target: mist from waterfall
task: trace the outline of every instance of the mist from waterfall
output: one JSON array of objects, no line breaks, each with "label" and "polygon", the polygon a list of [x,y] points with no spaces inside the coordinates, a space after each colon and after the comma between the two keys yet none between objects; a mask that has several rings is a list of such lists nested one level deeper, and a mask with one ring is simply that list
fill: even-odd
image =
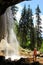
[{"label": "mist from waterfall", "polygon": [[[0,47],[0,51],[4,51],[4,55],[6,59],[11,58],[11,60],[18,59],[20,59],[22,57],[27,58],[27,56],[25,56],[25,53],[27,54],[27,52],[24,53],[24,52],[22,52],[26,50],[21,47],[20,46],[16,36],[16,33],[14,32],[15,26],[15,22],[13,18],[11,7],[10,6],[2,16],[1,21],[2,26],[1,27],[1,35],[3,36],[0,36],[1,38]],[[13,30],[13,28],[14,28],[14,29]]]},{"label": "mist from waterfall", "polygon": [[6,51],[5,55],[8,56],[16,55],[14,56],[19,55],[19,50],[18,52],[19,48],[19,44],[17,40],[16,35],[13,29],[14,28],[13,25],[14,27],[14,22],[12,12],[11,7],[9,7],[4,14],[5,15],[1,15],[5,18],[3,18],[4,24],[3,23],[4,29],[3,27],[4,33],[4,39],[2,39],[0,43],[2,42],[3,45],[3,42],[2,41],[6,42],[5,43],[5,47],[4,47]]}]

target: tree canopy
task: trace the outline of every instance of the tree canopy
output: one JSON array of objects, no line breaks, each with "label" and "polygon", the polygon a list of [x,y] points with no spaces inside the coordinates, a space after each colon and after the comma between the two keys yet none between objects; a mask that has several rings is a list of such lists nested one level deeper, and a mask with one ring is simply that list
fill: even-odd
[{"label": "tree canopy", "polygon": [[[21,16],[20,20],[18,24],[16,22],[16,31],[17,35],[16,33],[17,37],[17,38],[19,42],[21,47],[33,50],[35,48],[37,48],[37,50],[41,49],[42,41],[42,37],[41,32],[42,34],[41,28],[42,30],[41,23],[40,13],[41,13],[39,6],[37,6],[36,11],[35,15],[36,13],[36,25],[34,27],[34,22],[32,9],[31,9],[29,5],[27,9],[25,4],[24,6],[21,14]],[[14,26],[15,26],[15,25],[14,24]]]}]

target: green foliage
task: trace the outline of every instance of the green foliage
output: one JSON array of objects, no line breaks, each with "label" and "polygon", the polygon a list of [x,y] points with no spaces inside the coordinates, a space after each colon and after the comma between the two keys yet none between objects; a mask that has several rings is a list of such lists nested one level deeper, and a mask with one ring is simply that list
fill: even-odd
[{"label": "green foliage", "polygon": [[21,18],[19,22],[19,35],[21,40],[21,44],[20,45],[25,48],[26,47],[27,37],[26,39],[27,32],[26,19],[26,7],[25,5],[22,11]]},{"label": "green foliage", "polygon": [[[16,22],[14,22],[14,28],[15,30],[14,31],[16,33],[18,41],[19,40],[20,44],[23,48],[31,49],[32,50],[34,49],[34,47],[37,47],[38,50],[40,49],[40,51],[42,51],[42,46],[43,46],[43,43],[42,43],[42,38],[41,38],[41,27],[40,24],[41,24],[41,18],[40,18],[40,9],[39,9],[39,6],[37,7],[37,9],[36,9],[36,19],[37,19],[36,22],[38,24],[34,27],[33,19],[32,16],[34,15],[32,14],[32,9],[30,8],[30,6],[28,6],[28,9],[26,9],[26,6],[24,6],[23,10],[22,10],[21,17],[19,23],[17,23],[17,21]],[[42,44],[42,46],[41,45]],[[41,49],[40,49],[41,48]]]},{"label": "green foliage", "polygon": [[18,30],[19,34],[20,44],[23,48],[29,48],[30,47],[31,49],[35,48],[31,45],[33,45],[35,46],[34,35],[34,28],[32,16],[32,10],[31,10],[29,5],[28,9],[27,10],[25,5],[22,11],[21,18],[19,22],[19,32]]},{"label": "green foliage", "polygon": [[[27,33],[30,33],[30,43],[29,47],[33,50],[35,46],[35,41],[34,30],[33,17],[32,19],[33,14],[32,13],[32,9],[28,8],[29,16],[29,32]],[[30,10],[30,11],[29,12],[29,10]]]},{"label": "green foliage", "polygon": [[42,52],[43,52],[43,39],[42,42],[41,47],[39,51]]},{"label": "green foliage", "polygon": [[13,19],[16,20],[16,16],[15,16],[18,10],[18,7],[14,5],[11,7],[11,8],[13,16]]},{"label": "green foliage", "polygon": [[41,24],[40,12],[41,13],[39,6],[37,6],[36,11],[36,20],[37,18],[36,23],[37,23],[36,26],[36,38],[37,46],[37,50],[39,50],[41,46],[42,42],[41,31],[42,33],[41,28],[43,27],[40,26]]}]

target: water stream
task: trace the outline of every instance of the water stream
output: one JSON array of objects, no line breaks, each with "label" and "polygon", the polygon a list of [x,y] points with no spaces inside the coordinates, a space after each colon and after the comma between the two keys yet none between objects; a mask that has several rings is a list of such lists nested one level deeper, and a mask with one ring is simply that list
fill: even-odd
[{"label": "water stream", "polygon": [[4,31],[4,35],[5,33],[4,38],[5,39],[2,39],[0,43],[3,45],[3,49],[1,49],[5,51],[5,54],[6,58],[10,57],[14,59],[15,58],[20,58],[19,53],[19,44],[17,40],[16,35],[13,29],[14,23],[12,12],[11,7],[9,7],[4,14],[4,15],[1,16],[5,18],[3,18],[4,24],[3,22],[4,29],[3,27]]}]

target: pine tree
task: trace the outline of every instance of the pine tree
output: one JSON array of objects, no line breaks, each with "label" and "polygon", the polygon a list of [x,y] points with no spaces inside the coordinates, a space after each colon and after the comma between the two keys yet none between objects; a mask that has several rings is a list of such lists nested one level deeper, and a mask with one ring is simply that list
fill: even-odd
[{"label": "pine tree", "polygon": [[32,8],[31,10],[29,6],[28,11],[29,15],[28,13],[29,17],[28,19],[29,19],[28,25],[29,23],[29,28],[28,26],[30,37],[30,43],[29,47],[33,50],[35,46],[35,41],[34,30],[33,17],[32,19],[33,14],[32,13]]},{"label": "pine tree", "polygon": [[26,7],[25,5],[22,11],[21,18],[19,22],[19,29],[21,40],[21,46],[25,48],[26,46],[27,37],[26,39],[27,32],[26,25]]},{"label": "pine tree", "polygon": [[37,6],[36,11],[36,20],[37,18],[36,23],[37,23],[36,26],[36,32],[37,38],[36,36],[37,40],[37,51],[41,46],[42,41],[41,32],[42,32],[41,29],[43,27],[40,26],[41,24],[40,12],[41,13],[39,6]]},{"label": "pine tree", "polygon": [[[22,43],[21,41],[21,46],[25,48],[29,48],[30,47],[33,51],[34,45],[35,47],[34,34],[34,27],[33,20],[32,15],[33,17],[32,13],[32,9],[31,11],[30,6],[29,6],[27,10],[25,5],[22,11],[21,18],[19,22],[19,27],[20,29],[19,30],[21,39]],[[30,42],[29,43],[29,41],[30,41]],[[29,44],[30,44],[30,45],[29,46]]]},{"label": "pine tree", "polygon": [[11,7],[11,8],[13,16],[13,19],[16,20],[16,16],[15,16],[18,10],[18,7],[14,5]]}]

